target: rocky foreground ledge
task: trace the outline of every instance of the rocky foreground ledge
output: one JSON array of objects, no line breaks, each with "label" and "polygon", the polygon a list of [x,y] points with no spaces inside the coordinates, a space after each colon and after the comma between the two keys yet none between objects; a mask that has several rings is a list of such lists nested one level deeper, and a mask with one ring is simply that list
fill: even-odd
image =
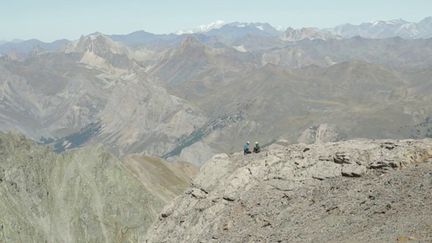
[{"label": "rocky foreground ledge", "polygon": [[247,156],[240,154],[220,154],[215,156],[203,166],[192,187],[163,210],[159,217],[148,233],[148,242],[361,242],[432,241],[432,140],[356,140],[333,143],[309,145],[304,144],[288,145],[281,141],[272,145],[260,154]]}]

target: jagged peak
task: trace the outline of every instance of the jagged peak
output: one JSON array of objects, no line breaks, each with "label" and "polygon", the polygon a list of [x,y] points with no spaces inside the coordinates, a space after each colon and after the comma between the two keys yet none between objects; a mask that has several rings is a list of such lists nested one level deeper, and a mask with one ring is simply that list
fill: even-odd
[{"label": "jagged peak", "polygon": [[225,23],[227,22],[221,20],[217,20],[209,24],[203,25],[198,26],[198,27],[191,30],[182,30],[177,32],[176,34],[181,35],[185,34],[202,33],[211,32],[209,31],[225,28],[254,28],[258,30],[265,31],[275,32],[278,30],[271,25],[267,23],[255,22],[251,23],[247,22],[235,22]]},{"label": "jagged peak", "polygon": [[102,50],[107,51],[118,54],[124,52],[124,47],[119,43],[114,41],[109,37],[99,32],[96,32],[85,36],[81,36],[80,39],[72,43],[66,48],[66,52],[89,52],[94,53]]},{"label": "jagged peak", "polygon": [[313,27],[304,27],[299,29],[295,29],[291,27],[290,27],[288,28],[287,28],[282,39],[286,41],[300,41],[305,39],[312,40],[318,39],[323,40],[336,39],[340,39],[341,37],[330,32],[325,30],[321,30],[317,28]]},{"label": "jagged peak", "polygon": [[181,30],[176,32],[177,35],[189,34],[198,33],[202,33],[207,32],[214,29],[218,29],[222,27],[226,24],[225,21],[221,20],[217,20],[208,24],[201,25],[197,27],[190,30]]},{"label": "jagged peak", "polygon": [[181,42],[180,47],[183,49],[193,47],[193,48],[200,47],[202,47],[201,48],[205,46],[198,38],[193,35],[186,35]]}]

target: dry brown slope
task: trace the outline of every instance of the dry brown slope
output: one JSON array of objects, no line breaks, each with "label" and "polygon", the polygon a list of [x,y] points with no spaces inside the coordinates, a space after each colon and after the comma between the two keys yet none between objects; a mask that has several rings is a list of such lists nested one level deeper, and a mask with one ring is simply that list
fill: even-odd
[{"label": "dry brown slope", "polygon": [[152,192],[152,194],[156,195],[166,203],[170,202],[175,197],[183,192],[187,188],[198,171],[198,168],[194,165],[184,162],[168,162],[158,158],[139,155],[129,155],[124,158],[123,161],[126,166],[143,185],[145,185],[146,189]]}]

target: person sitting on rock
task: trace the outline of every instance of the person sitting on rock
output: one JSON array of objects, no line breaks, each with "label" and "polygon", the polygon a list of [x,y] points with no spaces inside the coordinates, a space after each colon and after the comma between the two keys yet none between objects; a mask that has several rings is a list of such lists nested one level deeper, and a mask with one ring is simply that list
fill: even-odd
[{"label": "person sitting on rock", "polygon": [[243,149],[245,156],[246,154],[250,154],[252,152],[249,150],[249,146],[250,142],[248,141],[244,144]]},{"label": "person sitting on rock", "polygon": [[258,142],[255,142],[255,145],[253,151],[255,153],[259,153],[261,150],[260,146]]}]

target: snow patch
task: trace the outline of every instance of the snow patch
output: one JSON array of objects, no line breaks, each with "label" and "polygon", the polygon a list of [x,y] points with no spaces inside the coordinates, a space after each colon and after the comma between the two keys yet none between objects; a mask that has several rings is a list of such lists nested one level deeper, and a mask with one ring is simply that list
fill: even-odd
[{"label": "snow patch", "polygon": [[284,30],[286,29],[282,26],[278,25],[277,27],[276,25],[276,30],[280,32],[286,31]]},{"label": "snow patch", "polygon": [[375,21],[371,23],[373,27],[374,26],[378,26],[376,25],[380,24],[380,21]]},{"label": "snow patch", "polygon": [[177,35],[187,34],[200,33],[204,33],[214,29],[219,29],[225,25],[225,21],[221,20],[216,20],[218,21],[215,21],[205,25],[201,25],[193,29],[189,30],[181,30],[176,32]]},{"label": "snow patch", "polygon": [[64,141],[63,141],[62,145],[64,149],[69,149],[67,148],[71,147],[72,144],[70,144],[72,143],[67,140],[66,140]]},{"label": "snow patch", "polygon": [[233,48],[240,52],[247,52],[247,49],[243,46],[245,45],[241,45],[237,46],[233,46]]}]

